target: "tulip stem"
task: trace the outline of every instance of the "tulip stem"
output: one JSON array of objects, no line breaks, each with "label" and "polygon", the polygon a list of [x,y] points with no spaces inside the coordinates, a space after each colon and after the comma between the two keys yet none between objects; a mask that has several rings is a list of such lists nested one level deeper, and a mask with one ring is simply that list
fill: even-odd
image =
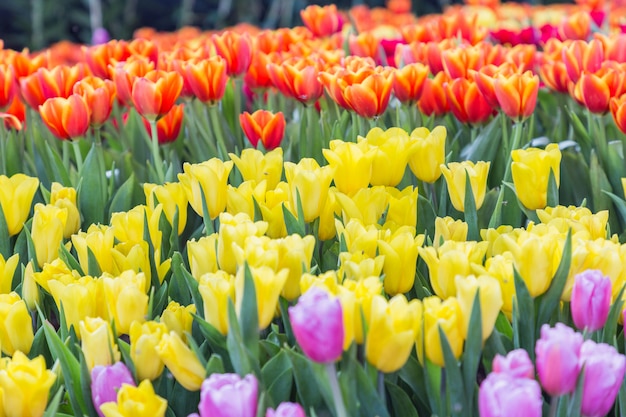
[{"label": "tulip stem", "polygon": [[72,140],[72,143],[77,167],[77,171],[80,173],[82,171],[83,163],[83,159],[80,148],[80,139],[76,138],[78,139]]},{"label": "tulip stem", "polygon": [[325,366],[328,376],[335,404],[336,417],[349,417],[345,407],[337,376],[334,362],[326,363]]},{"label": "tulip stem", "polygon": [[151,151],[154,165],[156,170],[158,183],[163,185],[165,178],[163,168],[163,161],[161,157],[160,152],[158,140],[158,135],[157,124],[156,120],[150,120],[151,134]]},{"label": "tulip stem", "polygon": [[[243,81],[241,77],[234,77],[233,80],[233,92],[234,98],[235,116],[237,121],[242,111],[242,97]],[[240,153],[244,146],[242,134],[242,129],[232,126],[235,133],[235,136]]]},{"label": "tulip stem", "polygon": [[382,403],[385,404],[386,402],[385,381],[385,375],[382,371],[378,371],[377,376],[377,385],[378,393]]},{"label": "tulip stem", "polygon": [[213,130],[219,150],[218,154],[222,160],[226,160],[228,157],[228,151],[225,142],[224,133],[221,122],[218,115],[218,108],[215,104],[206,108],[212,125]]}]

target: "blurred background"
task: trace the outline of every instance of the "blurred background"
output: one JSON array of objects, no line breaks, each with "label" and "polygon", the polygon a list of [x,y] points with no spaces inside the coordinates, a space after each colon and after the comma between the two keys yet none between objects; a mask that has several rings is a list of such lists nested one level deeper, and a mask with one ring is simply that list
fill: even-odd
[{"label": "blurred background", "polygon": [[[301,25],[299,11],[310,4],[330,5],[331,1],[285,0],[63,0],[0,0],[0,39],[4,40],[4,48],[39,50],[61,40],[66,40],[89,44],[92,38],[92,28],[103,27],[109,32],[111,39],[130,39],[135,30],[142,27],[152,27],[160,31],[172,31],[183,26],[191,25],[204,29],[219,29],[241,22],[248,22],[263,28],[271,28]],[[449,0],[419,0],[412,2],[413,12],[418,15],[439,12],[443,6],[456,2]],[[386,0],[357,1],[353,0],[337,0],[332,2],[343,10],[359,4],[364,4],[370,7],[383,7]]]}]

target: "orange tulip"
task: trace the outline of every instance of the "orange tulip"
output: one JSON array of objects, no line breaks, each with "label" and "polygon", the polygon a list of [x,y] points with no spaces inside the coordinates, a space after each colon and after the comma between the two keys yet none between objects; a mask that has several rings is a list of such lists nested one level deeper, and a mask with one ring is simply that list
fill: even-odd
[{"label": "orange tulip", "polygon": [[259,139],[266,150],[272,150],[279,146],[283,138],[286,123],[282,112],[273,113],[269,111],[260,109],[251,114],[247,112],[245,112],[239,116],[240,124],[246,136],[256,149]]},{"label": "orange tulip", "polygon": [[609,110],[609,100],[613,97],[619,97],[625,91],[624,84],[625,83],[624,72],[605,67],[594,74],[583,72],[580,79],[576,84],[574,91],[577,99],[583,103],[591,112],[603,114]]},{"label": "orange tulip", "polygon": [[474,45],[486,38],[489,33],[488,28],[479,24],[478,19],[478,14],[469,15],[460,10],[456,12],[446,15],[439,16],[438,23],[438,28],[440,39],[453,39],[460,38],[465,40]]},{"label": "orange tulip", "polygon": [[115,96],[115,84],[110,80],[105,80],[93,76],[89,76],[80,81],[75,84],[73,89],[74,93],[82,95],[91,110],[90,124],[97,128],[107,121],[112,110],[113,101]]},{"label": "orange tulip", "polygon": [[151,62],[158,67],[159,50],[158,45],[154,42],[150,40],[143,38],[137,38],[128,43],[128,49],[131,56],[138,57],[143,57],[147,59]]},{"label": "orange tulip", "polygon": [[24,99],[29,106],[36,109],[45,102],[48,98],[59,97],[68,98],[73,92],[73,87],[75,83],[86,76],[86,69],[84,65],[80,64],[75,66],[71,67],[65,65],[56,67],[50,70],[44,68],[40,68],[34,73],[20,80],[21,92]]},{"label": "orange tulip", "polygon": [[602,44],[599,40],[595,39],[588,43],[581,40],[574,41],[568,44],[564,44],[561,51],[562,56],[562,60],[565,65],[569,79],[574,83],[578,81],[582,72],[585,71],[593,73],[600,69],[604,60],[604,53]]},{"label": "orange tulip", "polygon": [[[163,144],[176,141],[180,133],[184,116],[184,104],[180,104],[172,107],[172,108],[165,116],[158,120],[156,124],[157,128],[158,143]],[[146,129],[150,137],[152,133],[150,122],[146,118],[142,118]]]},{"label": "orange tulip", "polygon": [[425,80],[423,91],[419,101],[418,102],[418,106],[421,112],[429,116],[433,114],[440,116],[448,112],[450,108],[443,85],[448,81],[446,73],[442,71],[437,74],[434,78]]},{"label": "orange tulip", "polygon": [[244,74],[250,66],[252,54],[252,41],[249,35],[246,33],[242,35],[232,31],[226,31],[220,35],[212,35],[212,41],[217,53],[220,56],[226,61],[228,75],[234,77]]},{"label": "orange tulip", "polygon": [[424,86],[424,82],[428,76],[429,69],[426,65],[419,63],[405,65],[405,66],[394,71],[393,76],[393,91],[395,96],[400,102],[414,104],[420,97]]},{"label": "orange tulip", "polygon": [[532,71],[534,70],[538,57],[536,47],[535,45],[520,44],[508,49],[506,55],[506,62],[512,63],[517,68],[519,72]]},{"label": "orange tulip", "polygon": [[444,70],[443,63],[443,51],[453,48],[455,45],[453,39],[445,39],[439,42],[428,42],[425,46],[425,51],[427,62],[431,72],[431,74],[435,75]]},{"label": "orange tulip", "polygon": [[[15,118],[9,117],[5,118],[5,127],[9,128],[13,128],[20,131],[23,127],[25,122],[25,115],[26,111],[25,106],[20,99],[16,96],[13,100],[9,107],[6,111],[6,114],[14,116]],[[15,123],[17,118],[17,121],[20,123]]]},{"label": "orange tulip", "polygon": [[40,54],[36,56],[31,56],[28,49],[25,49],[20,52],[9,50],[3,50],[8,54],[3,58],[5,64],[14,68],[13,69],[17,80],[21,80],[22,78],[32,74],[38,70],[38,69],[47,65],[47,54]]},{"label": "orange tulip", "polygon": [[595,33],[594,35],[596,39],[600,40],[602,42],[605,55],[606,59],[618,62],[626,62],[626,33],[622,33],[618,35],[607,36],[600,33]]},{"label": "orange tulip", "polygon": [[15,80],[15,73],[12,66],[8,66],[0,65],[0,111],[5,110],[12,102],[17,90],[17,86]]},{"label": "orange tulip", "polygon": [[583,40],[588,39],[591,33],[591,26],[592,20],[590,14],[586,11],[582,10],[574,13],[566,17],[564,21],[559,26],[558,30],[559,34],[562,39]]},{"label": "orange tulip", "polygon": [[568,93],[568,83],[571,82],[567,74],[567,70],[565,64],[560,61],[546,60],[539,65],[539,73],[546,86],[560,93]]},{"label": "orange tulip", "polygon": [[268,54],[261,52],[253,53],[251,64],[244,78],[246,85],[253,90],[270,88],[272,85],[268,70],[268,64],[275,62],[274,57],[278,57],[277,53]]},{"label": "orange tulip", "polygon": [[115,65],[119,62],[125,61],[131,56],[131,52],[128,47],[128,42],[121,40],[112,40],[104,44],[91,46],[92,47],[84,47],[85,60],[88,66],[94,75],[103,78],[110,78],[109,65]]},{"label": "orange tulip", "polygon": [[343,18],[338,11],[336,5],[332,4],[327,6],[310,5],[303,10],[300,11],[301,18],[305,26],[317,37],[325,37],[340,31],[343,25]]},{"label": "orange tulip", "polygon": [[390,74],[378,73],[372,73],[365,78],[362,82],[353,84],[346,87],[343,94],[345,100],[350,109],[359,115],[366,118],[373,118],[382,115],[386,110],[390,97],[392,86],[392,78]]},{"label": "orange tulip", "polygon": [[89,107],[83,97],[77,94],[73,94],[68,98],[57,97],[46,100],[44,104],[39,107],[40,114],[44,123],[54,135],[61,139],[69,140],[83,136],[89,127],[90,113]]},{"label": "orange tulip", "polygon": [[321,83],[318,78],[319,72],[319,63],[310,58],[294,57],[280,64],[272,63],[268,64],[268,75],[273,84],[282,94],[295,99],[305,104],[310,104],[315,102],[320,98],[323,93],[323,88]]},{"label": "orange tulip", "polygon": [[460,122],[473,124],[482,123],[488,120],[493,113],[493,109],[483,96],[475,82],[471,82],[464,78],[457,78],[444,85],[450,109],[455,116]]},{"label": "orange tulip", "polygon": [[519,121],[526,119],[534,112],[538,93],[539,83],[539,78],[528,71],[522,74],[515,73],[507,76],[499,74],[495,80],[494,88],[499,105],[503,112],[512,119]]},{"label": "orange tulip", "polygon": [[499,66],[492,65],[485,65],[477,71],[473,70],[469,70],[470,79],[473,79],[482,95],[492,108],[499,108],[498,100],[495,91],[495,79],[499,73],[506,76],[517,72],[514,68],[514,64],[509,63],[505,63]]},{"label": "orange tulip", "polygon": [[5,127],[8,129],[22,130],[22,124],[20,120],[14,115],[9,113],[0,112],[0,119],[3,119]]},{"label": "orange tulip", "polygon": [[149,120],[156,120],[168,113],[170,111],[181,92],[183,85],[183,79],[178,73],[156,70],[148,72],[144,77],[138,77],[134,80],[131,95],[133,103],[137,111],[144,117]]},{"label": "orange tulip", "polygon": [[469,69],[477,70],[483,66],[482,55],[478,48],[466,47],[459,47],[457,48],[449,49],[442,52],[441,56],[444,70],[451,79],[460,78],[466,78]]},{"label": "orange tulip", "polygon": [[371,30],[357,35],[351,35],[349,39],[349,47],[352,55],[363,57],[369,57],[379,61],[381,53],[385,54],[380,44],[380,39]]},{"label": "orange tulip", "polygon": [[215,56],[201,61],[195,64],[191,63],[184,64],[182,73],[192,92],[201,102],[213,105],[220,101],[224,95],[228,79],[227,72],[227,64],[226,60],[219,56]]},{"label": "orange tulip", "polygon": [[135,78],[144,76],[149,72],[155,69],[154,63],[145,58],[137,58],[115,64],[110,66],[111,77],[115,83],[118,100],[123,104],[128,105],[132,104],[131,94],[133,85]]},{"label": "orange tulip", "polygon": [[626,134],[626,94],[619,97],[615,97],[610,100],[610,109],[614,120],[616,125],[622,132]]}]

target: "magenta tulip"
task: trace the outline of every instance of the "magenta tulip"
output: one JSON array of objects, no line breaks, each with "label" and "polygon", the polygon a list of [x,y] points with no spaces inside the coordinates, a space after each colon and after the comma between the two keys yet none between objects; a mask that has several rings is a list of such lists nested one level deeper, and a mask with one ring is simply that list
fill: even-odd
[{"label": "magenta tulip", "polygon": [[482,383],[479,390],[478,400],[480,417],[541,417],[543,400],[540,387],[537,381],[533,379],[523,378],[518,378],[506,373],[491,373]]},{"label": "magenta tulip", "polygon": [[553,396],[559,396],[574,391],[578,375],[580,371],[580,351],[583,341],[582,335],[571,328],[561,323],[556,323],[555,328],[550,328],[548,324],[544,324],[541,329],[541,338],[537,340],[535,348],[537,373],[542,386],[547,393]]},{"label": "magenta tulip", "polygon": [[572,291],[571,300],[571,310],[574,323],[578,329],[582,330],[595,331],[601,329],[604,325],[606,321],[610,310],[612,285],[610,278],[598,270],[587,270],[575,276],[575,280]]},{"label": "magenta tulip", "polygon": [[117,402],[117,391],[121,388],[122,384],[127,384],[136,386],[135,382],[129,370],[123,362],[118,362],[110,366],[95,366],[91,373],[91,389],[93,405],[100,417],[104,417],[104,415],[100,410],[101,405],[108,402]]},{"label": "magenta tulip", "polygon": [[305,413],[303,409],[299,404],[295,403],[287,402],[282,402],[276,410],[272,409],[271,408],[267,410],[265,417],[306,417]]},{"label": "magenta tulip", "polygon": [[342,355],[344,339],[344,331],[342,309],[339,299],[330,297],[326,291],[318,287],[313,287],[300,297],[297,305],[289,308],[289,316],[295,337],[306,356],[318,363],[332,363]]},{"label": "magenta tulip", "polygon": [[[255,376],[251,374],[246,375],[243,379],[238,374],[212,374],[210,377],[204,380],[201,387],[201,397],[199,406],[199,417],[255,417],[257,413],[258,382]],[[188,417],[197,416],[198,414],[193,414]]]},{"label": "magenta tulip", "polygon": [[526,350],[522,349],[515,349],[507,354],[506,357],[497,354],[494,359],[492,364],[494,373],[505,373],[518,378],[527,378],[534,379],[534,367]]},{"label": "magenta tulip", "polygon": [[621,385],[623,381],[626,369],[626,357],[618,353],[615,348],[607,344],[598,344],[590,340],[588,340],[583,343],[580,354],[580,361],[584,368],[581,412],[586,417],[596,417],[605,416],[610,410],[615,400]]}]

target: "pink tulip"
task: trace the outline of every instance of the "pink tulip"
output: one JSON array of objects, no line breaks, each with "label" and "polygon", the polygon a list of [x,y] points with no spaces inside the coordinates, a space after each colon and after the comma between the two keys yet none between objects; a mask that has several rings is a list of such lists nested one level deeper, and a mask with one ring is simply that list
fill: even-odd
[{"label": "pink tulip", "polygon": [[525,378],[534,379],[534,367],[532,362],[529,357],[528,353],[523,349],[516,349],[508,353],[506,357],[497,354],[492,363],[494,373],[505,373],[518,378]]},{"label": "pink tulip", "polygon": [[282,402],[276,410],[272,409],[271,408],[267,410],[265,417],[306,417],[305,413],[303,409],[299,404],[295,403],[287,402]]},{"label": "pink tulip", "polygon": [[580,371],[580,351],[583,341],[582,335],[571,328],[561,323],[556,323],[555,328],[550,328],[548,324],[544,324],[541,329],[541,338],[537,340],[535,348],[537,373],[542,386],[547,393],[553,396],[559,396],[574,391],[578,375]]},{"label": "pink tulip", "polygon": [[479,409],[479,417],[541,417],[543,400],[540,387],[536,380],[525,378],[518,378],[506,373],[491,373],[481,384],[478,397]]},{"label": "pink tulip", "polygon": [[581,367],[584,363],[584,375],[581,412],[586,417],[596,417],[605,416],[610,410],[615,400],[621,385],[623,381],[626,369],[626,357],[618,353],[615,348],[607,344],[598,344],[590,340],[588,340],[583,343],[580,353],[580,357]]},{"label": "pink tulip", "polygon": [[[243,379],[237,374],[213,374],[202,383],[201,392],[201,399],[199,405],[199,417],[255,417],[257,412],[258,381],[254,375],[250,374],[246,375]],[[191,416],[198,416],[196,413]]]},{"label": "pink tulip", "polygon": [[100,410],[100,406],[107,402],[117,402],[117,391],[121,388],[122,384],[136,385],[134,380],[129,370],[123,362],[118,362],[110,366],[96,366],[92,369],[91,376],[91,389],[93,405],[100,417],[104,417],[104,415]]},{"label": "pink tulip", "polygon": [[318,287],[313,287],[299,298],[297,305],[289,308],[289,316],[296,340],[307,357],[318,363],[328,363],[336,361],[341,355],[343,351],[344,333],[342,309],[339,299],[330,297],[326,291]]},{"label": "pink tulip", "polygon": [[571,300],[571,310],[574,323],[578,329],[582,330],[595,331],[601,329],[604,325],[607,319],[609,313],[611,301],[611,292],[612,284],[610,278],[598,270],[587,270],[575,276],[575,280],[572,291]]}]

